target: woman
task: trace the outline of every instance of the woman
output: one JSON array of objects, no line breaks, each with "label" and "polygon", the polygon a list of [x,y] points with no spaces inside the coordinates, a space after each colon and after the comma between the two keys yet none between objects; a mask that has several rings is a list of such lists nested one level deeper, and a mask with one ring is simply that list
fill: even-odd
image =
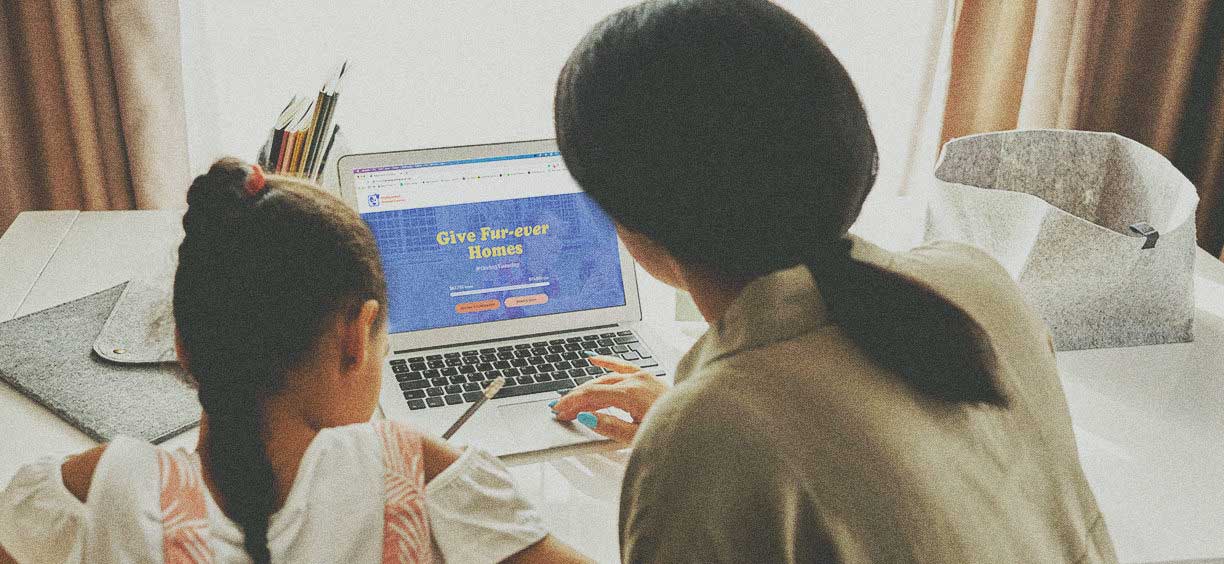
[{"label": "woman", "polygon": [[179,360],[198,385],[203,412],[197,452],[169,451],[125,436],[68,460],[46,460],[24,467],[0,496],[0,560],[130,562],[401,562],[586,561],[546,532],[538,515],[515,489],[505,468],[494,457],[472,448],[462,452],[399,423],[370,423],[377,401],[386,346],[386,289],[373,236],[357,214],[339,200],[306,183],[286,177],[264,177],[259,167],[224,158],[190,186],[173,296]]},{"label": "woman", "polygon": [[[573,178],[612,216],[629,251],[657,278],[689,292],[711,328],[682,360],[670,392],[640,373],[609,376],[580,387],[553,405],[559,419],[581,421],[614,437],[637,437],[623,485],[620,529],[625,562],[786,562],[815,560],[966,562],[1114,561],[1108,533],[1081,469],[1047,331],[1003,269],[985,254],[967,246],[941,243],[894,255],[847,234],[876,176],[877,151],[867,117],[849,75],[819,38],[788,12],[763,0],[674,0],[644,3],[611,15],[582,40],[559,76],[555,104],[557,138]],[[628,411],[641,426],[594,411],[611,406]]]}]

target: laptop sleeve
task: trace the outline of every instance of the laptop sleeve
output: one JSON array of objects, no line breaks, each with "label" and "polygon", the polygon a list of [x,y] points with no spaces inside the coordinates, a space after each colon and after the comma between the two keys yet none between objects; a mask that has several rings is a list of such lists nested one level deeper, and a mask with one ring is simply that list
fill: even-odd
[{"label": "laptop sleeve", "polygon": [[98,441],[108,441],[121,434],[155,443],[161,442],[199,424],[200,407],[193,387],[174,361],[172,328],[166,292],[139,282],[129,282],[61,305],[0,324],[0,378]]}]

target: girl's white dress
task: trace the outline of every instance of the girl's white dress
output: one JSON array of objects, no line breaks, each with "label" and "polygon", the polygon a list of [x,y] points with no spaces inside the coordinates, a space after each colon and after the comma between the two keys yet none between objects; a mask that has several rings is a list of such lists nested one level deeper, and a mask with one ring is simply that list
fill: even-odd
[{"label": "girl's white dress", "polygon": [[[350,563],[400,561],[496,562],[541,540],[547,533],[536,510],[519,494],[503,464],[487,453],[469,447],[458,460],[427,484],[423,484],[420,436],[400,423],[382,422],[323,429],[306,450],[286,502],[270,519],[269,546],[273,562],[337,562]],[[183,450],[169,451],[135,439],[120,438],[110,443],[96,468],[86,503],[81,502],[64,487],[60,470],[63,459],[46,459],[23,467],[0,496],[0,545],[20,562],[248,562],[239,528],[223,514],[200,479],[199,457]]]}]

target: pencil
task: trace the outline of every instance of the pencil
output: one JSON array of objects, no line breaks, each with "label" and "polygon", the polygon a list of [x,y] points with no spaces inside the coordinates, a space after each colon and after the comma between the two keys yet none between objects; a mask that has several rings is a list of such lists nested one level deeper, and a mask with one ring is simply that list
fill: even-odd
[{"label": "pencil", "polygon": [[[310,156],[313,152],[316,137],[320,136],[319,127],[321,126],[320,119],[323,103],[324,94],[321,90],[314,105],[313,114],[309,125],[306,130],[305,138],[302,156],[302,164],[299,170],[306,171],[311,161]],[[302,176],[310,176],[308,173]]]},{"label": "pencil", "polygon": [[321,178],[324,173],[324,170],[336,139],[337,134],[340,129],[340,125],[336,124],[333,128],[325,148],[321,154],[321,158],[318,159],[318,165],[314,177],[314,181],[321,183]]},{"label": "pencil", "polygon": [[505,383],[505,377],[499,376],[494,380],[484,389],[483,393],[459,418],[447,431],[442,434],[442,439],[447,440],[457,432],[461,426],[467,422],[482,405],[498,393]]}]

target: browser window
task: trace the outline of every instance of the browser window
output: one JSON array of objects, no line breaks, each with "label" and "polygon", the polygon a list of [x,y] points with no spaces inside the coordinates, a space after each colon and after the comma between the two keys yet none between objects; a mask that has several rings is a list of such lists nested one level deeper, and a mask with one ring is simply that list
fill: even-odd
[{"label": "browser window", "polygon": [[389,287],[389,331],[395,333],[621,306],[626,305],[615,228],[610,219],[575,185],[557,151],[504,156],[353,169],[354,186],[358,195],[358,210],[376,237]]}]

